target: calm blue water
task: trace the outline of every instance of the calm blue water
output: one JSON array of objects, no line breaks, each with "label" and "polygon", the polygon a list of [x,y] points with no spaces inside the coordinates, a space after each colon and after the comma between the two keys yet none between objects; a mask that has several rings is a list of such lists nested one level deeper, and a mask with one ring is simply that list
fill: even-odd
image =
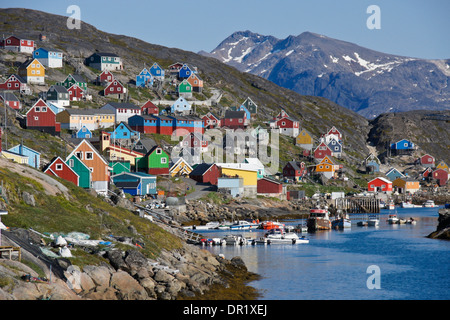
[{"label": "calm blue water", "polygon": [[[438,214],[438,208],[420,208],[408,209],[398,208],[397,215],[404,218],[414,217],[417,221],[417,225],[389,225],[386,221],[389,211],[381,210],[379,227],[358,227],[355,219],[359,215],[352,215],[353,226],[342,231],[332,230],[306,234],[310,240],[310,244],[255,246],[215,246],[206,248],[216,254],[223,253],[228,260],[237,255],[244,260],[249,270],[262,276],[261,280],[255,281],[250,284],[261,291],[263,295],[262,299],[277,300],[298,300],[302,299],[339,300],[391,300],[395,299],[406,300],[450,300],[450,241],[427,239],[427,235],[436,230]],[[265,231],[221,231],[215,230],[198,232],[208,237],[220,237],[231,233],[242,234],[246,236],[261,237]],[[373,272],[367,273],[367,268],[373,264],[379,267],[380,289],[369,289],[366,282]],[[286,223],[296,225],[301,221],[297,220]]]}]

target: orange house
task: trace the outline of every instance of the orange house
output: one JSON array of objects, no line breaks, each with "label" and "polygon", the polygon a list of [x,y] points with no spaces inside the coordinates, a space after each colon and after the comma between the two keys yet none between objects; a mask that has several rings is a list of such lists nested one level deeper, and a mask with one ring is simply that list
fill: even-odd
[{"label": "orange house", "polygon": [[399,193],[404,193],[409,192],[412,194],[416,192],[420,189],[420,184],[418,180],[407,178],[401,178],[399,177],[392,182],[393,187],[397,188]]},{"label": "orange house", "polygon": [[107,193],[110,180],[110,170],[112,170],[109,166],[108,162],[105,159],[89,141],[85,139],[83,139],[67,158],[68,159],[74,155],[84,163],[90,170],[92,174],[92,188],[98,193],[105,194]]},{"label": "orange house", "polygon": [[322,174],[329,179],[335,177],[336,175],[336,171],[340,169],[340,165],[336,165],[333,161],[331,157],[327,156],[325,156],[320,163],[316,165],[316,172]]},{"label": "orange house", "polygon": [[195,73],[191,73],[191,74],[187,80],[191,85],[193,89],[193,91],[197,92],[201,92],[203,87],[203,80]]}]

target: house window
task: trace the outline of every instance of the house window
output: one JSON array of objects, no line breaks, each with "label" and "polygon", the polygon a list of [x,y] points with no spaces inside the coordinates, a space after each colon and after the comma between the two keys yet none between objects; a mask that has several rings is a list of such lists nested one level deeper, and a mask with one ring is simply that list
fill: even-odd
[{"label": "house window", "polygon": [[74,166],[74,161],[75,160],[71,159],[69,161],[69,166],[73,168]]},{"label": "house window", "polygon": [[63,165],[61,164],[56,164],[55,170],[56,169],[58,171],[64,170],[63,169]]},{"label": "house window", "polygon": [[156,154],[161,154],[162,153],[162,149],[158,148],[156,150]]},{"label": "house window", "polygon": [[89,160],[93,160],[93,152],[86,152],[86,158],[84,159]]},{"label": "house window", "polygon": [[47,112],[47,107],[42,107],[41,113],[42,112]]},{"label": "house window", "polygon": [[77,153],[76,151],[75,156],[81,160],[83,160],[83,152],[81,151],[78,152]]},{"label": "house window", "polygon": [[408,143],[404,143],[404,147],[408,147]]},{"label": "house window", "polygon": [[161,157],[161,164],[166,164],[167,162],[167,158],[163,157],[162,159]]},{"label": "house window", "polygon": [[39,117],[35,116],[34,119],[36,121],[40,120],[39,119]]}]

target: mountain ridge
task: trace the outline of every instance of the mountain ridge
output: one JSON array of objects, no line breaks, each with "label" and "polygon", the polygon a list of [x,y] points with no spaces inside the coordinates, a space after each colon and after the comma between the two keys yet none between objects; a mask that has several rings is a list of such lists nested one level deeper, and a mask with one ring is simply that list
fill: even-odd
[{"label": "mountain ridge", "polygon": [[395,111],[399,112],[424,109],[429,110],[450,110],[450,89],[448,85],[450,78],[450,60],[428,60],[384,53],[363,47],[353,43],[310,32],[304,32],[297,36],[291,35],[283,39],[257,34],[247,30],[235,32],[220,43],[208,56],[213,57],[244,72],[255,74],[303,95],[321,96],[360,114],[367,118],[372,119],[385,112]]}]

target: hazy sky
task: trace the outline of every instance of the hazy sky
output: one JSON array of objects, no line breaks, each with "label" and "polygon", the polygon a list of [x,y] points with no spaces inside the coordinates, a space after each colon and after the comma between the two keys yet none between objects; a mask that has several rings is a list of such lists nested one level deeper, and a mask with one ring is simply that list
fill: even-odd
[{"label": "hazy sky", "polygon": [[[291,35],[298,35],[306,30],[333,38],[355,43],[364,47],[387,53],[427,59],[450,59],[450,0],[369,0],[223,0],[198,0],[184,1],[176,0],[146,1],[128,0],[124,1],[66,0],[53,1],[15,0],[11,3],[1,0],[1,7],[20,7],[34,9],[65,16],[70,16],[66,9],[71,5],[79,6],[82,20],[105,32],[135,37],[150,43],[197,52],[201,50],[211,51],[223,40],[235,31],[247,30],[265,35],[271,35],[281,39]],[[377,5],[380,10],[380,29],[368,29],[366,22],[374,12],[367,13],[367,8],[371,5]]]}]

